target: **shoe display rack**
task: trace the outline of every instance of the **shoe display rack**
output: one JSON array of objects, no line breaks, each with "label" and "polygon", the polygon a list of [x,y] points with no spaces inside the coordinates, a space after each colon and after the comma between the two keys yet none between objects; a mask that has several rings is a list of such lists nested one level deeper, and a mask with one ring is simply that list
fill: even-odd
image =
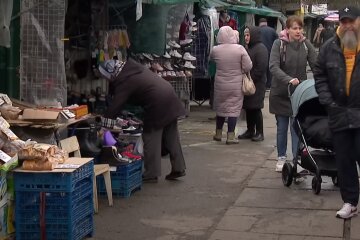
[{"label": "shoe display rack", "polygon": [[197,30],[196,23],[189,20],[187,12],[174,8],[175,9],[170,9],[166,25],[166,44],[164,47],[165,53],[161,56],[155,54],[143,53],[136,55],[137,60],[166,80],[172,85],[179,98],[183,102],[184,106],[188,113],[190,112],[190,100],[192,89],[192,78],[194,69],[196,68],[193,63],[197,59],[191,54],[193,39],[193,33]]}]

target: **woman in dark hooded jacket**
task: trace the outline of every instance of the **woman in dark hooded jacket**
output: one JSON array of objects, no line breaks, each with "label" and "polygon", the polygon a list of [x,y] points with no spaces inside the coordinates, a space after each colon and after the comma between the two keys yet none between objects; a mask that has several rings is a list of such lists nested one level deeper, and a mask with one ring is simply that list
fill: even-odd
[{"label": "woman in dark hooded jacket", "polygon": [[246,116],[247,128],[246,132],[238,136],[239,139],[250,139],[253,141],[264,141],[263,126],[263,118],[261,109],[264,107],[264,100],[266,87],[265,86],[267,80],[266,75],[268,63],[268,52],[266,47],[261,41],[261,33],[259,27],[247,27],[244,32],[245,38],[246,47],[249,55],[253,63],[253,67],[250,72],[250,74],[254,82],[256,89],[255,95],[245,96],[244,98],[243,107],[246,111]]}]

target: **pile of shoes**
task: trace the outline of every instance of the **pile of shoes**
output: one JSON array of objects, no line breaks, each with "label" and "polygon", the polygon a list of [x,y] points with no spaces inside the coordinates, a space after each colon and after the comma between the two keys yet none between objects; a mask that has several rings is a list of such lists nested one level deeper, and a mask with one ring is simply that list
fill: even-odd
[{"label": "pile of shoes", "polygon": [[[100,154],[98,158],[99,163],[106,163],[112,166],[116,166],[129,163],[130,162],[143,159],[141,155],[135,153],[135,148],[137,141],[133,141],[130,137],[127,141],[116,137],[109,131],[105,131],[103,138],[103,146],[101,150]],[[139,137],[142,135],[140,133]]]}]

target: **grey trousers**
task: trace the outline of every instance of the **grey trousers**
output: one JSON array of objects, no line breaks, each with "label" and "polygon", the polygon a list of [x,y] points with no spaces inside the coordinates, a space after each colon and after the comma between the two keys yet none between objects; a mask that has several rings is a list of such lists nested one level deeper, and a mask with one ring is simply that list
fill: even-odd
[{"label": "grey trousers", "polygon": [[[166,126],[162,129],[144,129],[143,136],[142,134],[144,145],[144,163],[145,171],[143,175],[145,177],[156,177],[161,176],[161,155],[162,141],[164,146],[170,154],[170,159],[172,171],[182,171],[186,168],[183,154],[180,142],[179,134],[177,126],[177,119]],[[164,141],[161,139],[164,138]]]}]

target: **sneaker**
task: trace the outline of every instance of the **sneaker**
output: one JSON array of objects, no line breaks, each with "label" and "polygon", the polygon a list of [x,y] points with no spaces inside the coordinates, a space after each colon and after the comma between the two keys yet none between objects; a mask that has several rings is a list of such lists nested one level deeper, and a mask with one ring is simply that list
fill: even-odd
[{"label": "sneaker", "polygon": [[191,26],[194,27],[198,24],[197,23],[192,21],[191,22]]},{"label": "sneaker", "polygon": [[165,64],[163,66],[166,70],[173,71],[173,67],[172,69],[170,62],[165,62]]},{"label": "sneaker", "polygon": [[184,65],[185,68],[191,69],[195,69],[196,68],[191,62],[187,61],[186,61]]},{"label": "sneaker", "polygon": [[357,207],[352,205],[353,204],[348,203],[344,203],[343,207],[338,211],[336,213],[336,217],[338,218],[347,219],[357,215],[358,212]]},{"label": "sneaker", "polygon": [[151,67],[153,67],[151,68],[157,71],[163,71],[164,70],[160,65],[159,63],[152,63]]},{"label": "sneaker", "polygon": [[171,171],[171,173],[167,175],[166,175],[165,179],[168,180],[174,180],[180,177],[182,177],[186,175],[186,174],[185,170],[181,171]]},{"label": "sneaker", "polygon": [[166,45],[166,50],[169,50],[170,48],[170,47],[167,43]]},{"label": "sneaker", "polygon": [[186,77],[192,77],[192,73],[189,71],[185,71],[184,73]]},{"label": "sneaker", "polygon": [[180,77],[186,77],[185,73],[183,72],[185,71],[180,71],[179,74]]},{"label": "sneaker", "polygon": [[176,48],[180,48],[180,45],[178,44],[174,41],[169,41],[168,44],[170,47]]},{"label": "sneaker", "polygon": [[199,29],[196,27],[192,27],[190,28],[192,32],[195,32]]},{"label": "sneaker", "polygon": [[152,54],[153,57],[157,58],[161,57],[160,56],[156,54]]},{"label": "sneaker", "polygon": [[165,58],[170,59],[171,57],[168,52],[164,52],[166,53],[162,56]]},{"label": "sneaker", "polygon": [[184,60],[191,61],[195,61],[196,59],[197,58],[193,56],[188,52],[186,52],[183,57]]},{"label": "sneaker", "polygon": [[152,61],[154,60],[151,54],[143,53],[142,55],[149,60]]},{"label": "sneaker", "polygon": [[175,50],[173,50],[170,52],[170,56],[172,56],[178,58],[182,58],[182,55],[177,52],[179,51]]},{"label": "sneaker", "polygon": [[187,39],[183,40],[180,40],[180,45],[182,46],[187,45],[192,43],[194,41],[191,39]]},{"label": "sneaker", "polygon": [[171,71],[171,75],[172,77],[176,77],[177,76],[175,72],[176,71]]},{"label": "sneaker", "polygon": [[282,172],[283,165],[284,165],[286,160],[286,156],[282,156],[278,157],[278,160],[276,164],[276,168],[275,171],[278,172]]}]

